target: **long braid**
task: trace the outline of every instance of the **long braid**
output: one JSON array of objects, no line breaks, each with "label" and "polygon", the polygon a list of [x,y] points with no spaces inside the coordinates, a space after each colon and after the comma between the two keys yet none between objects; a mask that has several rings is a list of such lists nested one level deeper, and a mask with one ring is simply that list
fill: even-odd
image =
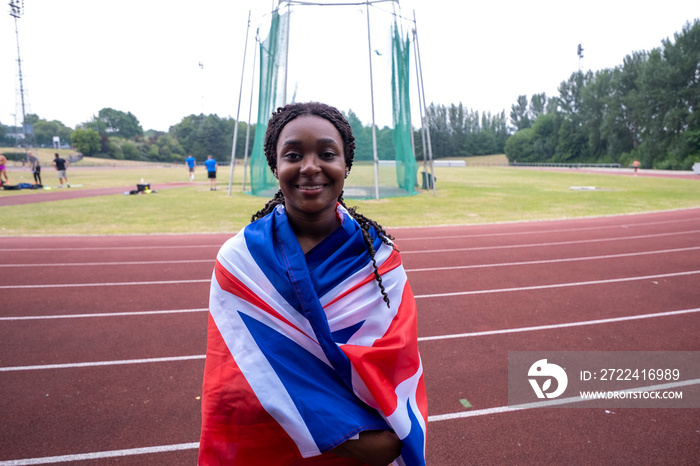
[{"label": "long braid", "polygon": [[363,215],[356,212],[356,207],[347,207],[345,204],[341,194],[338,201],[358,223],[360,225],[364,241],[372,262],[374,270],[374,275],[386,304],[390,309],[390,301],[388,295],[382,282],[382,278],[379,272],[375,257],[375,250],[373,244],[372,238],[369,232],[370,228],[374,228],[383,243],[389,245],[393,248],[396,249],[392,241],[394,237],[387,233],[381,225],[375,221]]},{"label": "long braid", "polygon": [[251,219],[251,223],[263,217],[273,211],[276,206],[280,204],[284,204],[284,196],[280,188],[271,200],[268,201],[264,207],[253,215]]}]

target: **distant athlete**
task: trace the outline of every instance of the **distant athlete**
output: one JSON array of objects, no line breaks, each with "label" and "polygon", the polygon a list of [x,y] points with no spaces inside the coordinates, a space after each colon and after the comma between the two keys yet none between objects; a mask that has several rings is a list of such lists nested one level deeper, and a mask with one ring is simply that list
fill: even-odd
[{"label": "distant athlete", "polygon": [[190,181],[194,181],[194,172],[196,164],[195,158],[191,155],[188,155],[187,159],[186,157],[186,162],[188,167],[188,171],[190,176]]},{"label": "distant athlete", "polygon": [[4,177],[5,180],[4,183],[8,183],[9,182],[7,173],[6,168],[7,160],[5,156],[1,154],[0,155],[0,186],[4,185],[3,184],[2,178]]},{"label": "distant athlete", "polygon": [[34,181],[36,185],[42,185],[41,174],[41,166],[38,158],[34,154],[30,152],[28,155],[29,157],[30,169],[33,175]]},{"label": "distant athlete", "polygon": [[70,185],[66,174],[69,163],[64,159],[60,157],[58,153],[55,153],[55,158],[53,162],[54,166],[57,171],[57,175],[60,183],[60,187],[63,187],[63,180],[65,179],[66,184],[69,189]]},{"label": "distant athlete", "polygon": [[217,163],[215,159],[214,159],[212,155],[208,155],[207,159],[204,163],[207,169],[208,177],[210,184],[210,190],[216,190],[216,181]]}]

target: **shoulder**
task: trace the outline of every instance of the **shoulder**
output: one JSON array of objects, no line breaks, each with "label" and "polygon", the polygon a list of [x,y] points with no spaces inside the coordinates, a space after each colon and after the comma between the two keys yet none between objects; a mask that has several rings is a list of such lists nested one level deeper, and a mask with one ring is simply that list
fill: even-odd
[{"label": "shoulder", "polygon": [[233,257],[239,256],[241,252],[247,249],[246,246],[245,235],[244,233],[247,227],[245,227],[239,231],[225,242],[218,251],[217,258],[220,262],[224,259],[228,261],[231,261]]}]

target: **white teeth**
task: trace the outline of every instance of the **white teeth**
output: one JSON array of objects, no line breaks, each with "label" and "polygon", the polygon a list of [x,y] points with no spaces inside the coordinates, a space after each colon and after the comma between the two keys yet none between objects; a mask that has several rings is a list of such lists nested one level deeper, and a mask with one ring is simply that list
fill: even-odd
[{"label": "white teeth", "polygon": [[316,185],[312,186],[299,186],[299,189],[304,190],[312,190],[321,189],[322,187],[322,185]]}]

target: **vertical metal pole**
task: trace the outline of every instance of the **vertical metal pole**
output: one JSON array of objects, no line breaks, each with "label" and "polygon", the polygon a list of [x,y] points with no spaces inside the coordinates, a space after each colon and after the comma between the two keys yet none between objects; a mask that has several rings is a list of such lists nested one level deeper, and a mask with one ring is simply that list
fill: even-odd
[{"label": "vertical metal pole", "polygon": [[23,82],[23,78],[21,66],[20,48],[19,43],[18,25],[17,21],[21,14],[20,7],[14,0],[11,0],[9,4],[11,9],[10,14],[14,19],[16,39],[17,51],[18,75],[19,79],[22,116],[22,132],[24,139],[25,151],[27,160],[29,159],[28,154],[29,138],[28,140],[26,129],[26,116],[24,95]]},{"label": "vertical metal pole", "polygon": [[368,54],[369,62],[370,84],[371,103],[372,115],[372,130],[373,150],[374,164],[375,186],[375,198],[379,200],[378,169],[379,163],[378,159],[376,134],[375,115],[374,97],[373,88],[372,59],[371,34],[370,33],[369,1],[366,1],[367,26],[368,38]]},{"label": "vertical metal pole", "polygon": [[239,93],[238,105],[235,123],[233,139],[229,181],[228,186],[228,196],[231,197],[233,176],[234,172],[236,149],[240,110],[242,95],[243,83],[247,50],[247,45],[250,26],[251,11],[249,9],[248,23],[246,32],[246,36],[244,48],[244,52]]},{"label": "vertical metal pole", "polygon": [[[428,122],[427,111],[426,112],[426,120],[424,124],[426,126],[427,136],[428,151],[429,157],[431,180],[433,187],[433,191],[435,197],[436,195],[436,185],[434,176],[433,163],[433,157],[431,144],[430,133]],[[417,58],[417,62],[419,67],[420,83],[421,91],[422,89],[423,106],[427,108],[425,101],[425,93],[423,85],[422,66],[420,56],[418,37],[417,28],[417,24],[415,16],[415,10],[413,11],[414,17],[415,33],[415,37],[416,49],[418,53]]]},{"label": "vertical metal pole", "polygon": [[259,42],[259,28],[256,34],[256,41],[254,49],[254,54],[253,71],[251,80],[251,84],[250,99],[249,108],[248,123],[246,131],[246,138],[244,154],[243,175],[242,187],[242,191],[245,191],[247,168],[248,153],[252,111],[254,90],[255,78],[255,72],[257,53],[257,49]]},{"label": "vertical metal pole", "polygon": [[282,104],[285,105],[287,104],[287,96],[288,74],[289,52],[289,41],[290,27],[291,7],[289,1],[287,4],[287,18],[286,37],[285,64],[285,68],[284,83]]},{"label": "vertical metal pole", "polygon": [[412,30],[413,38],[415,62],[418,97],[419,109],[421,125],[421,136],[423,160],[423,171],[427,174],[427,157],[426,136],[424,109],[423,110],[422,96],[419,79],[419,74],[418,63],[417,59],[418,53],[416,47],[416,31],[414,27]]}]

